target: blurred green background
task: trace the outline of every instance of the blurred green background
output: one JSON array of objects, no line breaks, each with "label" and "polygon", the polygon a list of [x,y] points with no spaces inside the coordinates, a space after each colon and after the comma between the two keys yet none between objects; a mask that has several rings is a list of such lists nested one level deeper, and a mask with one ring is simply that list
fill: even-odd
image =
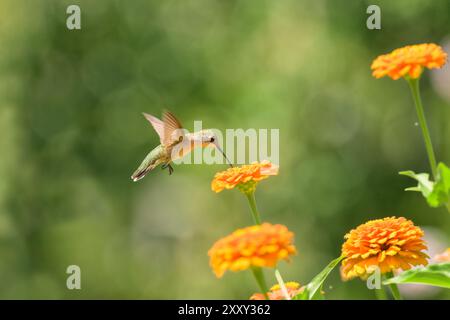
[{"label": "blurred green background", "polygon": [[[159,116],[164,107],[174,112],[189,130],[194,120],[202,119],[204,128],[280,128],[280,174],[258,185],[257,200],[264,220],[284,224],[296,234],[297,257],[279,267],[285,279],[306,283],[332,259],[338,256],[345,232],[370,219],[394,215],[407,217],[425,229],[433,255],[449,245],[450,215],[443,209],[430,209],[420,195],[402,191],[414,182],[397,174],[400,170],[430,171],[407,83],[371,77],[370,64],[376,56],[406,44],[437,42],[450,50],[450,2],[446,0],[348,1],[249,0],[235,1],[192,0],[178,1],[120,1],[0,0],[0,298],[34,298],[245,299],[258,290],[250,272],[230,273],[217,280],[208,266],[207,251],[217,239],[252,222],[246,199],[236,190],[214,194],[210,188],[211,178],[226,165],[178,165],[170,178],[166,171],[156,170],[136,184],[129,177],[149,150],[160,142],[142,115],[143,111]],[[450,71],[448,66],[440,71],[426,72],[420,84],[438,159],[450,163]],[[360,280],[344,283],[335,271],[325,287],[329,299],[362,299],[375,297]],[[81,6],[82,30],[71,31],[66,28],[66,8],[70,3]],[[369,4],[381,5],[382,31],[366,29],[366,9]],[[81,266],[82,290],[66,289],[66,267],[73,264]],[[449,292],[410,287],[405,294],[413,298],[449,298]],[[276,282],[271,272],[265,272],[270,284]]]}]

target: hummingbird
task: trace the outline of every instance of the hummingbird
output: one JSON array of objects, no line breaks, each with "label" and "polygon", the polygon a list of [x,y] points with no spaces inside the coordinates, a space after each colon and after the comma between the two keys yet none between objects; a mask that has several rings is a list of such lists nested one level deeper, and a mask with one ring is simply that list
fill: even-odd
[{"label": "hummingbird", "polygon": [[160,144],[150,151],[140,165],[132,175],[131,179],[135,182],[143,178],[149,172],[161,164],[163,169],[168,168],[170,176],[174,170],[171,165],[171,161],[181,158],[185,155],[193,150],[197,146],[205,147],[212,146],[218,149],[222,154],[231,167],[232,165],[219,145],[217,137],[212,130],[208,129],[197,131],[199,132],[189,133],[184,130],[179,120],[169,111],[163,111],[162,120],[147,113],[143,113],[144,117],[148,120],[160,138]]}]

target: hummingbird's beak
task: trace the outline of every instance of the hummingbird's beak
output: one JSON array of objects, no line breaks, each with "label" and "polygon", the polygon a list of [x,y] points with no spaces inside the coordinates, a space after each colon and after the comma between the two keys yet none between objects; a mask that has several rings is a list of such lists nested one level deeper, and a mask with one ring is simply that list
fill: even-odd
[{"label": "hummingbird's beak", "polygon": [[215,147],[220,151],[230,166],[230,167],[234,167],[233,166],[230,160],[229,160],[224,152],[217,142],[214,142]]}]

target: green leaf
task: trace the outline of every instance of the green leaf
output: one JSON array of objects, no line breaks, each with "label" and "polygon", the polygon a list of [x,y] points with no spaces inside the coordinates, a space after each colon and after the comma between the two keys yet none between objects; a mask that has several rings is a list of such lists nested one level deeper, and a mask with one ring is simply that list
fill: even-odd
[{"label": "green leaf", "polygon": [[318,274],[317,274],[305,288],[303,292],[294,297],[293,300],[319,300],[324,298],[321,292],[322,287],[324,282],[333,269],[337,266],[344,257],[342,256],[332,261]]},{"label": "green leaf", "polygon": [[408,283],[423,284],[446,288],[450,288],[450,263],[443,263],[439,264],[430,265],[426,267],[414,269],[406,271],[395,277],[388,279],[383,282],[384,285],[393,284],[401,284]]},{"label": "green leaf", "polygon": [[450,170],[444,163],[439,163],[437,170],[437,175],[435,184],[431,193],[427,199],[430,206],[435,207],[450,203]]},{"label": "green leaf", "polygon": [[428,203],[431,207],[437,207],[445,205],[450,206],[450,169],[443,163],[439,163],[437,170],[436,182],[429,180],[429,173],[421,173],[417,174],[412,171],[405,171],[398,173],[402,175],[408,176],[418,181],[417,187],[411,187],[406,189],[406,191],[417,191],[421,192],[426,199]]},{"label": "green leaf", "polygon": [[424,197],[427,198],[430,194],[432,192],[434,183],[433,182],[429,180],[429,174],[427,173],[421,173],[417,174],[413,171],[403,171],[398,173],[401,175],[404,175],[412,178],[418,181],[418,186],[416,187],[410,187],[404,190],[409,191],[416,191],[421,192]]}]

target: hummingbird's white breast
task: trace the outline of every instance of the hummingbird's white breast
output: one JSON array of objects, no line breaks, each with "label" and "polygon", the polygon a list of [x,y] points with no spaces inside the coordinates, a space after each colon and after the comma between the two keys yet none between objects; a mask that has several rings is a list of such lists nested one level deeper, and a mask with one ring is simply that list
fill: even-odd
[{"label": "hummingbird's white breast", "polygon": [[195,133],[187,133],[182,141],[174,146],[173,147],[171,153],[171,159],[172,161],[183,157],[189,153],[195,148],[198,147],[202,147],[202,143],[197,137]]}]

